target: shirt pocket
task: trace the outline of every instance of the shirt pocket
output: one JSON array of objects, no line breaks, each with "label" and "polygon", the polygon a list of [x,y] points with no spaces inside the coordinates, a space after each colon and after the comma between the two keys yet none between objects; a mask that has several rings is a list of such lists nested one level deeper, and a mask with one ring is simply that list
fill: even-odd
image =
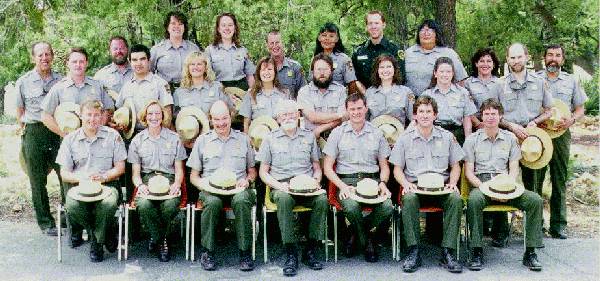
[{"label": "shirt pocket", "polygon": [[218,54],[220,55],[213,55],[211,58],[211,65],[213,69],[217,74],[226,70],[227,68],[225,64],[225,56]]},{"label": "shirt pocket", "polygon": [[513,112],[517,110],[518,104],[518,97],[517,99],[516,95],[510,94],[509,95],[505,97],[502,101],[503,109],[504,107],[505,112]]},{"label": "shirt pocket", "polygon": [[82,150],[74,150],[73,153],[72,157],[74,165],[74,170],[81,168],[87,163],[89,156],[87,153]]},{"label": "shirt pocket", "polygon": [[103,148],[96,150],[95,149],[92,153],[94,159],[91,164],[95,169],[96,167],[96,172],[103,172],[108,170],[112,168],[113,158],[112,149],[108,149],[103,147]]},{"label": "shirt pocket", "polygon": [[160,163],[163,169],[164,168],[168,168],[166,167],[172,168],[174,167],[174,163],[176,155],[176,149],[172,147],[171,149],[164,149],[160,151]]},{"label": "shirt pocket", "polygon": [[508,147],[506,148],[501,148],[496,151],[495,151],[494,155],[495,159],[494,168],[497,169],[506,170],[508,166],[510,149]]},{"label": "shirt pocket", "polygon": [[352,163],[357,163],[359,157],[358,153],[359,153],[350,139],[343,139],[340,141],[339,148],[339,156],[340,160],[345,162]]},{"label": "shirt pocket", "polygon": [[35,86],[25,90],[23,94],[26,103],[29,105],[29,104],[34,105],[40,105],[44,97],[45,92],[43,88],[38,86]]},{"label": "shirt pocket", "polygon": [[154,149],[151,145],[142,145],[139,150],[139,156],[141,159],[141,163],[142,167],[147,167],[151,165],[153,161]]},{"label": "shirt pocket", "polygon": [[289,165],[292,161],[292,159],[289,154],[288,147],[285,145],[281,144],[277,145],[278,144],[273,144],[272,153],[272,165],[274,166],[281,167]]},{"label": "shirt pocket", "polygon": [[239,171],[245,171],[246,169],[246,149],[240,149],[231,152],[231,160],[230,167],[233,171],[234,173],[239,174]]},{"label": "shirt pocket", "polygon": [[443,147],[438,147],[433,150],[432,158],[433,162],[433,166],[434,165],[436,169],[446,170],[448,168],[449,164],[449,148],[445,146],[441,146]]},{"label": "shirt pocket", "polygon": [[288,158],[292,158],[295,163],[304,165],[305,163],[310,162],[311,162],[310,157],[311,152],[310,145],[308,144],[301,144],[296,146],[294,153],[293,152],[292,157],[288,157]]},{"label": "shirt pocket", "polygon": [[533,113],[539,113],[541,112],[542,104],[542,100],[543,98],[541,94],[536,91],[536,93],[535,94],[531,94],[527,96],[527,110]]},{"label": "shirt pocket", "polygon": [[425,165],[425,158],[422,150],[418,149],[410,149],[406,154],[406,161],[405,166],[412,170],[414,170],[418,169],[418,167]]}]

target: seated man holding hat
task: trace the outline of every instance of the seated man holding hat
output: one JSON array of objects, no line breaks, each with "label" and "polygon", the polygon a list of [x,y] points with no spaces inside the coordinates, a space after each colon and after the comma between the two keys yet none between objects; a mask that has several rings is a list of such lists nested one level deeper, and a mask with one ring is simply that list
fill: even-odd
[{"label": "seated man holding hat", "polygon": [[[89,100],[81,104],[81,111],[82,127],[66,135],[61,144],[56,161],[61,167],[60,172],[65,186],[74,186],[67,192],[66,209],[69,220],[75,224],[83,226],[87,231],[90,242],[90,261],[95,262],[101,262],[104,257],[103,244],[111,252],[116,251],[116,235],[114,235],[114,216],[119,202],[118,179],[124,172],[125,161],[127,157],[124,142],[116,130],[101,125],[103,117],[101,101],[96,100]],[[83,242],[76,241],[79,245]]]},{"label": "seated man holding hat", "polygon": [[216,270],[216,263],[214,258],[216,231],[216,227],[225,202],[229,201],[235,216],[235,225],[240,253],[240,270],[249,271],[255,269],[251,254],[252,236],[252,207],[256,202],[255,194],[250,185],[256,179],[255,155],[248,136],[236,130],[231,129],[231,116],[228,106],[222,101],[216,101],[211,107],[209,115],[214,129],[197,138],[187,163],[192,170],[190,177],[191,183],[200,189],[199,199],[203,204],[203,210],[201,216],[201,239],[202,251],[200,263],[204,270]]},{"label": "seated man holding hat", "polygon": [[516,136],[510,132],[498,128],[504,112],[501,104],[493,99],[488,99],[482,103],[480,110],[484,129],[476,132],[467,137],[464,146],[465,156],[465,174],[473,188],[470,192],[467,207],[467,216],[471,232],[471,239],[472,257],[468,267],[472,270],[480,270],[483,266],[482,238],[483,234],[483,209],[488,205],[498,202],[516,207],[526,212],[526,249],[523,259],[523,264],[533,271],[538,271],[542,269],[534,248],[542,246],[542,222],[543,200],[537,193],[528,190],[524,190],[523,186],[516,183],[521,155]]},{"label": "seated man holding hat", "polygon": [[183,162],[187,157],[186,152],[178,135],[174,132],[166,128],[167,114],[164,107],[156,100],[151,100],[140,112],[140,122],[147,127],[133,138],[129,147],[128,162],[132,164],[132,181],[137,190],[135,197],[142,224],[150,233],[151,238],[148,248],[150,252],[158,251],[158,258],[162,263],[171,260],[167,237],[170,233],[172,221],[179,212],[180,197],[184,174]]},{"label": "seated man holding hat", "polygon": [[322,269],[322,265],[315,256],[315,251],[318,241],[325,239],[325,226],[328,207],[327,197],[324,190],[319,185],[322,175],[319,162],[320,154],[314,134],[309,130],[298,128],[299,113],[297,103],[291,100],[283,100],[278,103],[275,109],[276,118],[281,127],[271,133],[262,141],[257,159],[261,161],[260,170],[261,179],[269,186],[273,188],[270,194],[272,200],[277,206],[277,214],[283,242],[286,254],[283,271],[284,276],[296,276],[298,261],[296,245],[299,239],[295,234],[295,220],[292,211],[296,204],[312,208],[308,232],[308,241],[303,253],[303,262],[309,267],[314,270]]},{"label": "seated man holding hat", "polygon": [[[339,199],[345,215],[358,238],[359,244],[364,249],[365,261],[370,262],[376,262],[378,257],[374,242],[375,230],[382,228],[388,230],[385,226],[392,214],[393,208],[390,198],[390,192],[386,186],[389,178],[389,169],[387,158],[390,152],[390,147],[383,134],[379,129],[365,119],[368,110],[365,98],[362,94],[351,94],[346,99],[345,106],[349,116],[349,120],[333,130],[328,139],[323,152],[325,153],[324,166],[325,174],[330,181],[337,186]],[[363,219],[362,208],[366,204],[372,208],[372,212]],[[336,166],[334,171],[334,162]]]},{"label": "seated man holding hat", "polygon": [[456,249],[460,226],[460,222],[463,204],[457,186],[460,175],[460,161],[464,158],[464,153],[456,139],[450,132],[440,127],[433,125],[438,113],[437,102],[432,98],[426,95],[418,97],[413,106],[413,118],[416,122],[415,126],[409,126],[396,142],[390,156],[390,162],[394,164],[394,176],[403,188],[402,193],[402,220],[404,229],[403,233],[408,247],[408,253],[403,264],[403,272],[415,272],[421,264],[419,249],[420,234],[419,209],[422,203],[434,204],[443,208],[443,226],[442,253],[440,264],[449,271],[455,273],[462,273],[462,267],[451,253]]}]

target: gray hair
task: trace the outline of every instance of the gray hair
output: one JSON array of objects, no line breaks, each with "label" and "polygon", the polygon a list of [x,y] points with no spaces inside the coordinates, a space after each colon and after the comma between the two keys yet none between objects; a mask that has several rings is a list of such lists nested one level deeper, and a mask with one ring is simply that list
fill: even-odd
[{"label": "gray hair", "polygon": [[299,109],[298,105],[295,101],[291,100],[280,100],[282,101],[278,102],[275,108],[275,113],[277,117],[281,114],[291,112],[297,112]]}]

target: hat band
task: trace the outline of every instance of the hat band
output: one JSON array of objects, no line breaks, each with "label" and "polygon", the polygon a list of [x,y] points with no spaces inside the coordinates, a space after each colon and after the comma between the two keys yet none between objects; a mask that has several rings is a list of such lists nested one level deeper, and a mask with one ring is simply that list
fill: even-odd
[{"label": "hat band", "polygon": [[513,193],[516,189],[512,188],[514,189],[508,191],[504,190],[498,190],[492,187],[489,187],[489,190],[495,193],[502,194],[509,194]]},{"label": "hat band", "polygon": [[312,193],[318,190],[317,188],[311,189],[294,189],[290,187],[289,189],[291,192],[298,193]]},{"label": "hat band", "polygon": [[99,192],[91,193],[84,193],[78,192],[79,195],[83,197],[96,197],[102,194],[102,188]]},{"label": "hat band", "polygon": [[148,194],[152,196],[165,196],[169,194],[169,191],[163,192],[152,192],[150,190]]},{"label": "hat band", "polygon": [[429,192],[433,192],[442,191],[443,189],[443,187],[424,187],[418,186],[417,188],[420,190]]},{"label": "hat band", "polygon": [[356,195],[362,198],[367,199],[375,199],[379,197],[379,195],[378,194],[372,195],[367,195],[356,192]]},{"label": "hat band", "polygon": [[236,187],[235,185],[231,186],[225,186],[227,187],[221,186],[219,186],[214,184],[210,182],[209,181],[209,185],[214,188],[223,190],[227,190],[227,191],[235,189]]}]

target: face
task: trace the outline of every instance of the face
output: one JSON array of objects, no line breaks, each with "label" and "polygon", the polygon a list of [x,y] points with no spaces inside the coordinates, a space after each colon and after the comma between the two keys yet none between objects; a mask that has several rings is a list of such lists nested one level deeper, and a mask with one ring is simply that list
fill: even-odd
[{"label": "face", "polygon": [[320,42],[321,46],[324,50],[329,50],[329,51],[333,50],[336,44],[339,40],[338,35],[334,32],[330,32],[326,31],[324,32],[319,34],[318,41]]},{"label": "face", "polygon": [[436,36],[435,30],[426,26],[424,26],[419,32],[419,39],[421,44],[435,44]]},{"label": "face", "polygon": [[227,112],[223,112],[225,113],[217,114],[215,115],[211,114],[211,120],[213,127],[217,134],[222,135],[227,134],[230,132],[231,124],[231,118],[229,113]]},{"label": "face", "polygon": [[102,123],[102,112],[100,109],[90,108],[84,107],[81,113],[82,125],[84,129],[91,130],[97,130]]},{"label": "face", "polygon": [[564,58],[563,54],[562,49],[558,48],[554,49],[548,49],[544,58],[546,67],[550,66],[557,67],[561,67],[564,63]]},{"label": "face", "polygon": [[498,110],[493,108],[487,108],[489,109],[485,109],[482,113],[482,119],[486,128],[498,128],[502,115],[500,115]]},{"label": "face", "polygon": [[275,57],[278,56],[283,56],[284,51],[283,49],[283,45],[281,41],[281,35],[278,33],[274,34],[269,34],[267,38],[267,47],[270,54],[270,55]]},{"label": "face", "polygon": [[378,67],[378,74],[381,80],[384,81],[388,81],[393,79],[395,69],[391,61],[386,60],[381,62]]},{"label": "face", "polygon": [[167,28],[167,30],[169,33],[170,37],[182,38],[185,31],[185,27],[183,23],[173,16],[171,16],[169,24]]},{"label": "face", "polygon": [[281,126],[284,130],[290,130],[297,127],[297,121],[299,117],[298,111],[287,111],[289,112],[280,113],[277,117],[277,121]]},{"label": "face", "polygon": [[366,106],[364,101],[362,99],[360,100],[348,102],[346,109],[348,113],[350,122],[356,124],[361,124],[365,121],[367,110],[368,112],[367,106]]},{"label": "face", "polygon": [[386,25],[382,20],[380,15],[378,14],[370,14],[368,15],[367,16],[367,31],[369,34],[370,38],[375,39],[377,39],[383,37],[383,31]]},{"label": "face", "polygon": [[149,61],[147,56],[145,52],[135,52],[130,54],[130,62],[133,69],[136,74],[144,74],[149,72]]},{"label": "face", "polygon": [[475,65],[476,65],[478,71],[478,75],[481,76],[486,76],[490,75],[494,67],[494,63],[491,56],[489,55],[484,55],[477,61]]},{"label": "face", "polygon": [[232,39],[235,32],[235,27],[234,22],[232,18],[227,16],[224,16],[220,18],[220,19],[218,27],[218,31],[223,39]]},{"label": "face", "polygon": [[332,72],[330,65],[325,61],[323,60],[317,60],[314,65],[313,73],[313,77],[317,80],[323,82],[327,81],[331,76]]},{"label": "face", "polygon": [[435,70],[434,75],[437,80],[437,84],[441,84],[446,85],[452,83],[453,74],[453,70],[451,65],[443,63],[438,66],[439,67]]},{"label": "face", "polygon": [[53,60],[53,56],[52,52],[50,48],[51,47],[46,44],[41,43],[36,45],[33,49],[33,53],[32,58],[36,68],[41,72],[45,72],[50,71],[52,64]]},{"label": "face", "polygon": [[261,66],[260,73],[259,73],[261,81],[264,82],[273,82],[276,74],[275,73],[275,68],[273,64],[269,63],[263,63]]},{"label": "face", "polygon": [[527,62],[528,59],[526,54],[525,51],[522,46],[516,45],[512,45],[509,49],[507,56],[507,62],[512,72],[519,73],[523,71]]},{"label": "face", "polygon": [[423,128],[428,128],[433,126],[433,123],[437,116],[436,112],[435,114],[431,104],[421,104],[417,109],[417,111],[415,115],[414,113],[414,118],[419,126]]},{"label": "face", "polygon": [[154,128],[161,127],[162,125],[163,117],[163,113],[160,106],[157,104],[153,104],[147,108],[146,115],[146,122],[148,126],[148,128]]},{"label": "face", "polygon": [[206,71],[206,62],[204,61],[200,58],[195,58],[190,61],[188,68],[190,74],[192,78],[203,78]]},{"label": "face", "polygon": [[115,39],[117,40],[112,40],[110,44],[110,51],[112,62],[116,64],[117,65],[122,65],[127,63],[128,51],[128,50],[127,46],[123,40]]},{"label": "face", "polygon": [[86,58],[83,54],[76,52],[70,54],[68,59],[67,62],[67,66],[70,75],[79,76],[84,76],[86,71],[87,65],[87,60]]}]

